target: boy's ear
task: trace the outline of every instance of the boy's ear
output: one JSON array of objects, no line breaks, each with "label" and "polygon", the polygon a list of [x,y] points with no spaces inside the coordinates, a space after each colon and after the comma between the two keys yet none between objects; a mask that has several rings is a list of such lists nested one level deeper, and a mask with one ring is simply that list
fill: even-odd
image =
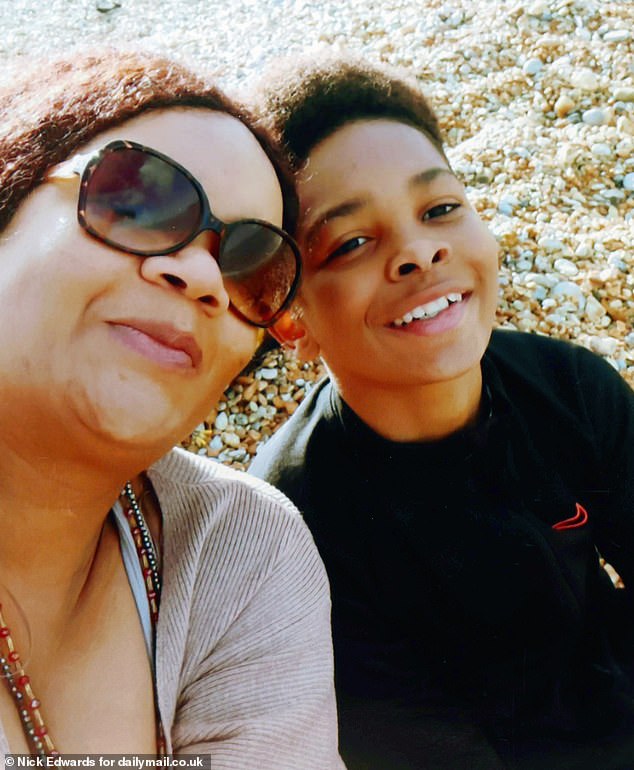
[{"label": "boy's ear", "polygon": [[285,348],[294,350],[301,360],[308,361],[316,359],[319,355],[320,350],[318,344],[314,341],[301,320],[293,316],[290,311],[286,311],[274,325],[268,329],[269,333]]},{"label": "boy's ear", "polygon": [[269,327],[268,331],[280,345],[291,348],[295,348],[295,343],[303,335],[303,328],[296,319],[292,316],[291,312],[287,309],[280,317],[273,326]]}]

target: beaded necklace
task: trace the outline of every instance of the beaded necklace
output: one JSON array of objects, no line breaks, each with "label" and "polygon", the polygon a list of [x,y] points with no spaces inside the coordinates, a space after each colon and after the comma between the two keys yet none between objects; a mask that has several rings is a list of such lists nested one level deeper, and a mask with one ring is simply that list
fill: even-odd
[{"label": "beaded necklace", "polygon": [[[0,603],[0,669],[16,706],[26,738],[32,753],[38,756],[55,756],[59,754],[45,724],[40,708],[40,701],[36,698],[12,638],[10,629],[6,624]],[[160,599],[161,583],[155,548],[138,501],[129,481],[121,492],[128,504],[123,510],[131,530],[143,576],[149,604],[153,633],[153,645],[155,646],[156,628]],[[156,685],[154,689],[155,718],[157,727],[157,757],[166,756],[166,743],[158,706]]]}]

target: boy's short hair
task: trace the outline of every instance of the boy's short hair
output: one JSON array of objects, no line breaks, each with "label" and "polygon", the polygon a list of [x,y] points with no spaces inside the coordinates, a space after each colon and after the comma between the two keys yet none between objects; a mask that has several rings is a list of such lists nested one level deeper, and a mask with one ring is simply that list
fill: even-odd
[{"label": "boy's short hair", "polygon": [[400,70],[391,67],[373,65],[349,55],[343,56],[324,53],[311,55],[300,59],[278,61],[267,73],[256,94],[257,107],[264,121],[273,132],[287,154],[290,163],[295,170],[301,168],[316,145],[346,124],[359,120],[390,119],[410,125],[423,133],[446,159],[441,132],[436,114],[415,80]]}]

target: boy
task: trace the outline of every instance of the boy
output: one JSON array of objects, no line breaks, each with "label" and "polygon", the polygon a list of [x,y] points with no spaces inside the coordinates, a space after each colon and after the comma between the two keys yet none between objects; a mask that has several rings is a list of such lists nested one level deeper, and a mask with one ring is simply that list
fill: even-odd
[{"label": "boy", "polygon": [[[301,213],[297,236],[303,252],[303,283],[293,317],[278,326],[275,335],[307,360],[321,355],[331,375],[314,388],[290,421],[262,449],[249,470],[279,487],[298,505],[312,531],[329,574],[333,600],[333,630],[342,755],[350,770],[420,768],[622,768],[634,759],[633,623],[634,541],[634,393],[606,362],[578,346],[542,337],[493,329],[497,294],[498,245],[472,207],[446,158],[436,116],[418,90],[390,72],[337,60],[285,75],[269,86],[267,110],[296,170]],[[616,568],[626,587],[618,591],[599,564],[599,554]]]}]

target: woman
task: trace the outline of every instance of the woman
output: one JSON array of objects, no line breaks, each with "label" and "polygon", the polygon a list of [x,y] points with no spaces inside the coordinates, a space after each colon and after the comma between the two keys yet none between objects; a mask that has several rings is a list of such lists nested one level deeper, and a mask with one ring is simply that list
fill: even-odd
[{"label": "woman", "polygon": [[0,689],[0,753],[204,753],[214,768],[341,768],[336,746],[327,582],[310,536],[291,505],[273,489],[173,447],[192,430],[251,356],[262,332],[289,304],[298,281],[298,253],[282,229],[282,175],[264,134],[254,134],[248,116],[215,89],[181,66],[149,56],[106,53],[31,71],[0,93],[0,221],[2,380],[0,385],[1,465],[0,517],[4,534],[0,543],[0,660],[6,685]]}]

